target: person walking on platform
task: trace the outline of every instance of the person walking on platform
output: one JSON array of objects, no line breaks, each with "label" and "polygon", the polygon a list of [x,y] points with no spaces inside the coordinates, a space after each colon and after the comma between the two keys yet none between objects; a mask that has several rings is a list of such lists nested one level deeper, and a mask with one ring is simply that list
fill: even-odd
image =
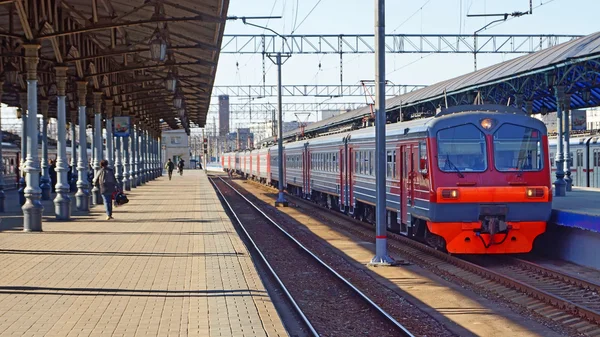
[{"label": "person walking on platform", "polygon": [[167,171],[169,179],[170,181],[172,178],[172,174],[175,167],[175,165],[172,161],[171,159],[168,159],[167,163],[165,164],[165,168]]},{"label": "person walking on platform", "polygon": [[93,179],[93,186],[98,186],[100,190],[105,207],[107,216],[106,220],[113,219],[112,214],[112,195],[117,187],[117,181],[114,173],[112,169],[108,167],[108,161],[103,158],[100,163],[101,168]]},{"label": "person walking on platform", "polygon": [[180,159],[178,163],[178,170],[181,176],[183,175],[184,164],[184,160],[182,159]]}]

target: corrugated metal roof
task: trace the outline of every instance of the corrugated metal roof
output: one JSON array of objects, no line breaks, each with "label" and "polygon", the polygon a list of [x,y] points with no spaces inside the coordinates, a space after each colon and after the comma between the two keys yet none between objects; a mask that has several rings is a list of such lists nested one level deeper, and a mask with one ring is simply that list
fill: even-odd
[{"label": "corrugated metal roof", "polygon": [[[561,73],[563,80],[570,86],[571,100],[570,108],[579,108],[600,105],[600,89],[592,87],[600,80],[596,72],[592,77],[583,78],[571,76],[569,71],[579,74],[586,71],[576,67],[585,68],[585,62],[600,59],[600,32],[589,35],[535,53],[523,56],[454,78],[386,100],[386,107],[387,111],[397,109],[401,104],[403,108],[437,100],[443,97],[445,91],[447,96],[490,86],[544,72],[548,73],[556,70],[560,67],[571,66]],[[368,106],[351,111],[311,124],[305,128],[305,133],[316,131],[358,120],[371,114]],[[533,112],[539,112],[543,105],[551,111],[556,108],[552,93],[536,92],[529,93],[533,102]],[[590,101],[584,102],[580,92],[583,88],[591,92]],[[292,137],[299,134],[301,130],[294,130],[285,134],[284,137]]]}]

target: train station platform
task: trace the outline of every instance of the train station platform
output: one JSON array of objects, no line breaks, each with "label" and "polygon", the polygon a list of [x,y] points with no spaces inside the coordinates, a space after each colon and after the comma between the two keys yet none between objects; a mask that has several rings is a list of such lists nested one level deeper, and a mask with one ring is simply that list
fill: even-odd
[{"label": "train station platform", "polygon": [[600,270],[600,261],[597,248],[600,243],[600,189],[574,187],[565,197],[554,197],[552,214],[546,232],[537,239],[534,246],[534,253],[549,256],[581,265]]},{"label": "train station platform", "polygon": [[0,336],[287,336],[285,329],[245,247],[224,210],[204,172],[188,170],[181,176],[174,176],[171,182],[164,176],[129,192],[130,203],[115,209],[114,220],[106,221],[102,206],[94,206],[89,214],[75,214],[71,222],[54,221],[52,202],[43,202],[46,207],[42,233],[23,233],[13,191],[7,192],[7,206],[12,206],[0,225]]},{"label": "train station platform", "polygon": [[600,190],[592,188],[573,187],[572,191],[567,193],[566,197],[553,197],[553,208],[551,220],[550,222],[561,226],[573,227],[592,231],[600,233]]}]

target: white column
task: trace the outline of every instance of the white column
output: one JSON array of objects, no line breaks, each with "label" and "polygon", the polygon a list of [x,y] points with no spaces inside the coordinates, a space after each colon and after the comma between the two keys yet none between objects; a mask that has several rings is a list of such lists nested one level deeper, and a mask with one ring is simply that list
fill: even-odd
[{"label": "white column", "polygon": [[77,186],[78,190],[75,195],[76,199],[76,206],[78,211],[89,211],[89,198],[90,194],[87,174],[88,168],[87,146],[86,127],[87,124],[86,109],[87,82],[83,81],[77,82],[77,87],[79,102],[79,151],[77,171],[78,177]]},{"label": "white column", "polygon": [[41,45],[33,44],[27,44],[23,46],[25,53],[25,61],[27,68],[27,88],[28,108],[30,112],[29,118],[27,118],[27,157],[25,161],[26,185],[24,193],[26,199],[25,203],[22,207],[24,217],[23,220],[23,231],[42,231],[42,214],[44,209],[40,201],[41,195],[41,190],[39,186],[39,182],[40,164],[38,156],[38,137],[37,118],[36,114],[38,110],[37,101],[37,75],[38,51]]},{"label": "white column", "polygon": [[67,177],[68,168],[66,146],[66,108],[65,99],[66,75],[68,67],[64,66],[55,66],[58,93],[57,100],[57,127],[58,131],[57,150],[56,168],[57,174],[57,182],[55,189],[57,194],[54,200],[56,218],[60,220],[69,220],[71,213],[71,201],[68,193],[70,189]]},{"label": "white column", "polygon": [[42,113],[42,152],[41,169],[40,188],[42,192],[41,196],[41,200],[51,200],[51,183],[48,170],[49,170],[48,145],[48,115],[49,103],[47,99],[40,100],[40,109]]}]

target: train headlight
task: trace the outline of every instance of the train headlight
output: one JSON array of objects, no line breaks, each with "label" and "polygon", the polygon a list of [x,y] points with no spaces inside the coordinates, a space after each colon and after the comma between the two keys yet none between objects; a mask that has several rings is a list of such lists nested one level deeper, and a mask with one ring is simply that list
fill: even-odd
[{"label": "train headlight", "polygon": [[459,195],[459,191],[455,189],[444,189],[446,190],[442,190],[442,197],[446,199],[458,199]]},{"label": "train headlight", "polygon": [[486,119],[482,119],[480,122],[481,127],[487,130],[489,130],[493,128],[495,124],[495,122],[493,119],[489,118],[484,118]]},{"label": "train headlight", "polygon": [[529,198],[540,198],[544,196],[544,190],[541,188],[527,188],[526,191],[526,196]]}]

